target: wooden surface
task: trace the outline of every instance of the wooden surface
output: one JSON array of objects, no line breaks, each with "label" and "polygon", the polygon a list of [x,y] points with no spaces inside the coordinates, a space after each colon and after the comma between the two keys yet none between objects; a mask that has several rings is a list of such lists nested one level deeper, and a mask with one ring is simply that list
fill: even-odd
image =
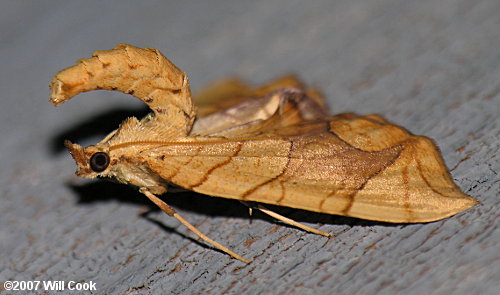
[{"label": "wooden surface", "polygon": [[[1,75],[0,84],[0,193],[0,280],[53,280],[95,282],[98,289],[91,294],[497,294],[500,277],[499,185],[500,87],[500,26],[498,1],[388,1],[280,1],[212,1],[165,3],[161,1],[69,1],[5,1],[0,4]],[[95,143],[127,116],[145,114],[140,102],[124,95],[106,92],[87,93],[56,109],[48,103],[48,84],[53,73],[98,50],[109,49],[122,42],[159,49],[189,75],[194,91],[218,79],[235,75],[257,84],[292,72],[324,91],[332,112],[378,113],[415,133],[435,138],[457,184],[468,194],[482,201],[480,205],[448,219],[428,224],[394,225],[273,207],[282,214],[333,234],[330,239],[282,225],[258,213],[249,218],[247,209],[237,202],[189,194],[169,194],[162,197],[204,233],[254,262],[247,266],[197,241],[187,229],[157,210],[133,189],[113,183],[81,180],[73,176],[74,164],[61,143],[67,138],[85,145]],[[18,290],[11,294],[29,294]]]}]

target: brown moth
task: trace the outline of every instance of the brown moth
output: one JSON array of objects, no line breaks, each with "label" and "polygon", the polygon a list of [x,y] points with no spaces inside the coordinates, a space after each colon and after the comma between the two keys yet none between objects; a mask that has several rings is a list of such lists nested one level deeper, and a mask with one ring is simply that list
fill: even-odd
[{"label": "brown moth", "polygon": [[[85,178],[110,177],[122,183],[134,185],[165,212],[173,216],[206,241],[236,258],[248,263],[247,260],[205,236],[156,196],[167,192],[169,184],[207,195],[284,206],[318,212],[393,223],[412,223],[429,222],[445,218],[467,209],[476,204],[476,200],[462,193],[453,181],[435,144],[429,138],[414,135],[377,115],[360,116],[352,113],[329,115],[319,93],[306,89],[294,78],[288,77],[257,89],[251,88],[235,80],[216,85],[199,96],[197,111],[193,103],[187,76],[156,49],[142,49],[122,43],[112,50],[95,52],[92,58],[81,60],[74,66],[59,72],[53,79],[51,102],[56,106],[82,92],[99,89],[114,90],[133,95],[148,105],[153,111],[143,119],[129,118],[99,143],[85,148],[67,141],[66,144],[78,166],[76,174]],[[258,209],[283,221],[316,233],[328,235],[295,222],[257,205]]]}]

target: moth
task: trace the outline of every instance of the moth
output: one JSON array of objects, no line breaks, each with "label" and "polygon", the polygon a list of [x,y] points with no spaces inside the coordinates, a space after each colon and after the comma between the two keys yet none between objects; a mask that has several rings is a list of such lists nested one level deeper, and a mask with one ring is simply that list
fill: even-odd
[{"label": "moth", "polygon": [[[193,101],[187,76],[156,49],[143,49],[122,43],[111,50],[95,52],[91,58],[80,60],[76,65],[61,71],[55,75],[50,86],[52,93],[50,100],[56,106],[83,92],[99,89],[119,91],[134,96],[148,105],[152,112],[140,120],[133,117],[127,119],[116,129],[95,145],[85,147],[66,141],[66,145],[78,167],[76,175],[88,178],[105,177],[134,186],[169,215],[174,217],[207,242],[245,263],[249,261],[206,236],[188,222],[157,196],[166,193],[171,185],[206,195],[262,204],[270,204],[318,212],[393,223],[419,223],[440,220],[465,210],[476,204],[476,200],[464,194],[453,181],[437,148],[431,139],[415,135],[377,115],[357,115],[353,113],[329,115],[321,95],[305,87],[296,79],[288,77],[259,88],[251,88],[235,80],[220,84],[206,91]],[[257,205],[258,209],[285,222],[319,234],[328,234],[308,227]]]}]

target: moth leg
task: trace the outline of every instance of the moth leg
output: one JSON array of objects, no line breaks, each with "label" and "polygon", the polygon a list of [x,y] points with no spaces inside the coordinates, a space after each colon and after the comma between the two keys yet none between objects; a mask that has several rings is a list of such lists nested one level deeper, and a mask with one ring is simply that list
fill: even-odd
[{"label": "moth leg", "polygon": [[213,246],[235,258],[248,264],[250,261],[246,259],[232,251],[215,241],[211,239],[207,236],[201,232],[194,226],[187,221],[181,216],[172,208],[167,204],[156,196],[147,190],[148,189],[141,188],[140,191],[142,193],[147,197],[154,203],[164,212],[170,216],[174,217],[194,233],[202,239]]},{"label": "moth leg", "polygon": [[305,231],[329,237],[331,236],[330,234],[325,232],[305,225],[288,218],[268,209],[258,203],[256,207],[252,207],[249,203],[243,201],[239,201],[242,203],[247,206],[251,209],[253,208],[257,209],[266,214],[289,225],[305,230]]}]

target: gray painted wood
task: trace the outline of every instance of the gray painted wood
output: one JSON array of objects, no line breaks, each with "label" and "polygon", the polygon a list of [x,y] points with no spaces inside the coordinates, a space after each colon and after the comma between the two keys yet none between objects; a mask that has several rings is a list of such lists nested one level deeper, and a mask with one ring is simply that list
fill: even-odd
[{"label": "gray painted wood", "polygon": [[[17,1],[3,1],[0,5],[1,106],[0,111],[0,197],[0,280],[54,280],[95,282],[99,294],[497,294],[500,275],[499,188],[500,42],[499,1],[389,1],[296,1],[212,1],[165,3],[161,1]],[[482,204],[449,219],[428,224],[392,225],[278,208],[278,212],[333,234],[329,239],[284,226],[258,214],[249,219],[246,209],[237,202],[187,194],[163,196],[186,218],[211,237],[253,261],[247,266],[199,242],[175,220],[156,210],[135,190],[111,183],[81,181],[73,175],[74,164],[62,146],[62,139],[69,138],[84,144],[94,143],[126,116],[140,112],[143,105],[121,94],[102,92],[86,94],[55,110],[48,102],[48,84],[53,73],[98,50],[109,49],[122,41],[143,47],[156,47],[187,73],[195,90],[217,79],[236,75],[258,84],[292,71],[324,91],[333,112],[379,113],[417,134],[424,134],[436,140],[458,185]]]}]

